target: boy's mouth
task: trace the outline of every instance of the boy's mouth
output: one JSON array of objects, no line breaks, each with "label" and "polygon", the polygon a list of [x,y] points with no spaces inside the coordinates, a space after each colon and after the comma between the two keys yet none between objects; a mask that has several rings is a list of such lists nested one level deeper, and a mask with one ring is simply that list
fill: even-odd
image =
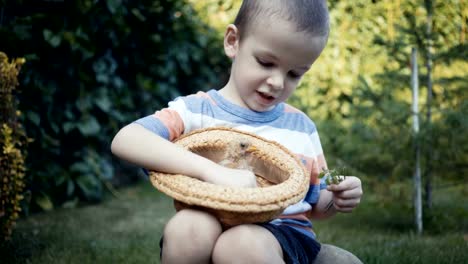
[{"label": "boy's mouth", "polygon": [[264,93],[257,91],[257,94],[263,99],[269,102],[274,101],[275,99],[275,97],[267,94],[265,93]]}]

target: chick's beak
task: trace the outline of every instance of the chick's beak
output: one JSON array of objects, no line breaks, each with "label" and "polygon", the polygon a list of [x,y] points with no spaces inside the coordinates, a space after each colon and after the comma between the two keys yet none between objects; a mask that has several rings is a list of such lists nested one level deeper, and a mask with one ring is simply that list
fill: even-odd
[{"label": "chick's beak", "polygon": [[257,150],[257,148],[256,147],[251,145],[252,146],[249,146],[246,150],[246,152],[250,153],[248,152],[253,152]]}]

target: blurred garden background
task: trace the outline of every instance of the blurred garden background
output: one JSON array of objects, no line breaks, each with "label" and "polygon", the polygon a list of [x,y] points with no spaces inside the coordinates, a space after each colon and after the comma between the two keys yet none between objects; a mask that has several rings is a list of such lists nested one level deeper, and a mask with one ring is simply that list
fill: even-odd
[{"label": "blurred garden background", "polygon": [[[171,199],[155,190],[138,168],[120,161],[110,154],[110,142],[119,128],[138,118],[152,113],[177,96],[222,87],[228,77],[230,61],[223,55],[222,40],[225,26],[232,22],[241,0],[0,0],[0,53],[1,123],[0,183],[1,263],[159,263],[159,239],[165,222],[174,212]],[[353,214],[338,215],[334,219],[314,223],[319,240],[350,250],[366,263],[468,263],[468,257],[468,3],[464,0],[371,0],[328,0],[331,17],[331,32],[328,45],[289,102],[307,113],[317,124],[328,163],[330,168],[345,168],[346,172],[362,178],[365,196]],[[412,131],[411,48],[418,49],[419,110],[420,132],[416,134]],[[423,233],[416,231],[414,202],[415,146],[419,146],[423,201]]]}]

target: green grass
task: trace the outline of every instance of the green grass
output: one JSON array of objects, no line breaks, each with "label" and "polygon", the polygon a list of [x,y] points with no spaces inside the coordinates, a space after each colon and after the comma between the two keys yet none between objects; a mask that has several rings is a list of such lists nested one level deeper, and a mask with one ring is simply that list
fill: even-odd
[{"label": "green grass", "polygon": [[[164,224],[174,212],[171,200],[156,191],[147,181],[120,191],[119,198],[110,198],[101,204],[72,209],[60,209],[52,212],[37,214],[19,221],[11,241],[3,244],[0,250],[0,263],[159,263],[159,241]],[[370,185],[365,187],[366,192],[360,207],[351,214],[340,214],[332,219],[313,223],[319,240],[342,247],[354,253],[366,263],[468,263],[468,210],[466,200],[467,186],[457,186],[436,192],[431,221],[427,221],[427,230],[420,236],[414,233],[410,195],[407,189],[395,185],[379,187]]]},{"label": "green grass", "polygon": [[468,188],[468,184],[453,186],[448,188],[438,189],[434,192],[434,204],[430,213],[425,211],[424,224],[424,232],[422,236],[415,233],[414,212],[412,208],[412,202],[411,181],[399,183],[380,182],[376,181],[363,188],[367,191],[364,195],[360,206],[351,214],[340,214],[331,219],[314,223],[321,242],[335,244],[352,252],[366,263],[406,263],[410,264],[417,263],[432,263],[436,264],[451,263],[468,263],[468,205],[466,197]]},{"label": "green grass", "polygon": [[119,198],[110,199],[98,205],[72,209],[60,209],[53,212],[35,215],[19,222],[11,242],[3,246],[1,253],[3,259],[9,259],[9,263],[153,263],[158,263],[159,249],[159,242],[164,224],[174,212],[171,201],[165,196],[158,192],[147,182],[121,191]]}]

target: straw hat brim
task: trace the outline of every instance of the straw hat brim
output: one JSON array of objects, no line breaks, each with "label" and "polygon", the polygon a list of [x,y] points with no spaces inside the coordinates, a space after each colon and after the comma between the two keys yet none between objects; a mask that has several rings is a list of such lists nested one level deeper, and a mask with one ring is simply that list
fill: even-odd
[{"label": "straw hat brim", "polygon": [[187,176],[179,174],[170,174],[150,171],[150,180],[157,189],[176,200],[176,209],[192,207],[204,209],[216,215],[225,225],[232,225],[242,223],[264,222],[275,218],[288,206],[296,203],[304,198],[309,186],[309,178],[303,165],[291,152],[281,145],[273,141],[265,139],[254,134],[230,128],[220,127],[215,127],[196,130],[178,139],[175,143],[191,151],[217,162],[226,150],[229,143],[234,140],[247,140],[255,149],[249,157],[249,162],[252,166],[253,171],[259,179],[272,183],[260,188],[246,188],[221,186],[206,182]]}]

